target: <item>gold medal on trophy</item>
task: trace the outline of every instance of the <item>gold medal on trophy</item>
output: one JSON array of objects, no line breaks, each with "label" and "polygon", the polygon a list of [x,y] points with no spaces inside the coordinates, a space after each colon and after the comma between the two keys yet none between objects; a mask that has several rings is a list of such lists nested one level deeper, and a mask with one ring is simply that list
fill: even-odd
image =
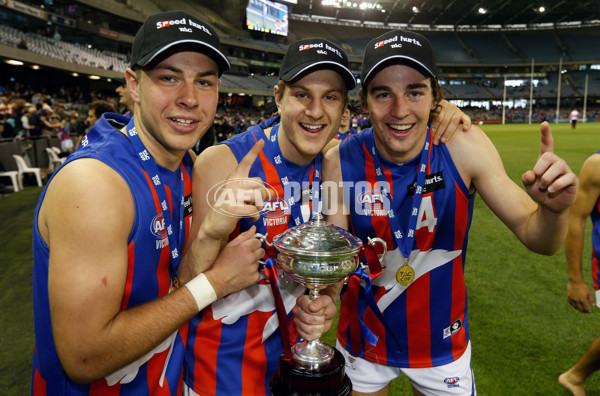
[{"label": "gold medal on trophy", "polygon": [[397,282],[403,286],[407,286],[413,282],[415,275],[413,268],[408,265],[408,259],[404,259],[404,264],[397,270],[396,276]]}]

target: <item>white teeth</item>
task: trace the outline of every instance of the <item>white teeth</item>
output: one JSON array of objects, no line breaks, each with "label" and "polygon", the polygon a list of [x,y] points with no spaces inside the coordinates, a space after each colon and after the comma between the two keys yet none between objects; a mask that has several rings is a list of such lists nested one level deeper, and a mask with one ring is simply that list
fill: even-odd
[{"label": "white teeth", "polygon": [[321,129],[324,126],[322,125],[315,125],[301,124],[302,127],[306,129],[315,130]]},{"label": "white teeth", "polygon": [[194,122],[193,120],[177,118],[173,118],[172,120],[178,123],[179,123],[183,124],[188,125]]},{"label": "white teeth", "polygon": [[404,131],[409,129],[414,125],[412,124],[408,125],[402,124],[404,125],[396,125],[388,124],[391,128],[396,130],[399,131]]}]

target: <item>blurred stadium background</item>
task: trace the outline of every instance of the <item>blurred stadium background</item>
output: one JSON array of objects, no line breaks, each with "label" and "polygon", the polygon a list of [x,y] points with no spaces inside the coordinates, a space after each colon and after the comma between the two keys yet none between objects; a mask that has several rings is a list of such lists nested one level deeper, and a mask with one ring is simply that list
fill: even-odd
[{"label": "blurred stadium background", "polygon": [[[267,102],[275,84],[278,67],[288,43],[298,38],[321,36],[339,43],[348,53],[357,76],[360,70],[362,54],[368,40],[394,27],[419,31],[429,38],[437,54],[442,81],[449,99],[455,101],[479,122],[537,122],[544,119],[563,121],[574,106],[590,121],[595,121],[600,109],[600,2],[596,0],[583,1],[501,0],[372,0],[368,2],[360,0],[203,0],[80,0],[0,0],[0,85],[19,83],[58,92],[74,85],[85,91],[115,90],[109,79],[121,76],[127,64],[131,44],[136,31],[148,15],[167,9],[185,9],[203,18],[218,30],[226,53],[232,61],[233,69],[222,77],[222,105],[234,104],[257,108]],[[27,49],[17,48],[23,40]]]}]

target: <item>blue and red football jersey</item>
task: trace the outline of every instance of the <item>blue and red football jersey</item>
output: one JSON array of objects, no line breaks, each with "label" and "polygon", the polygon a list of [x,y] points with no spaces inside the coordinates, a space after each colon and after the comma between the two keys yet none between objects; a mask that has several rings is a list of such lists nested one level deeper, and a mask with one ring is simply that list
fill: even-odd
[{"label": "blue and red football jersey", "polygon": [[[274,297],[270,286],[263,275],[256,285],[216,301],[191,320],[185,362],[185,383],[200,395],[270,395],[269,380],[277,370],[279,357],[283,350]],[[255,224],[258,233],[267,234],[267,239],[270,243],[275,236],[287,230],[290,219],[290,206],[285,197],[282,177],[269,154],[268,141],[265,131],[279,122],[279,117],[275,117],[225,141],[239,162],[260,138],[266,141],[265,147],[250,169],[249,177],[260,177],[265,184],[276,191],[276,197],[266,201],[258,221],[254,222],[248,218],[241,219],[231,239]],[[300,185],[296,201],[301,203],[303,221],[308,221],[312,206],[311,199],[315,163],[299,166],[282,158],[289,172],[287,181]],[[306,289],[286,276],[280,276],[278,282],[280,293],[289,317],[297,297],[303,294]],[[294,342],[298,336],[290,319],[290,342]],[[267,256],[274,254],[267,249]]]},{"label": "blue and red football jersey", "polygon": [[358,133],[357,129],[352,127],[347,130],[348,131],[342,132],[337,132],[335,137],[333,138],[337,140],[343,141],[348,138],[348,137]]},{"label": "blue and red football jersey", "polygon": [[[593,282],[593,286],[595,290],[600,290],[600,268],[599,264],[600,246],[600,199],[598,199],[590,215],[592,223],[592,256],[591,265]],[[600,150],[595,153],[600,155]]]},{"label": "blue and red football jersey", "polygon": [[[349,189],[350,231],[366,243],[369,237],[379,237],[387,242],[388,252],[384,260],[385,269],[373,282],[373,296],[388,326],[382,323],[368,305],[363,287],[348,288],[342,296],[338,335],[339,342],[352,354],[380,364],[414,368],[438,366],[454,361],[462,355],[469,341],[466,286],[463,273],[474,198],[460,176],[445,145],[433,146],[425,179],[413,244],[408,263],[415,271],[415,278],[408,286],[402,286],[396,279],[396,272],[403,264],[403,258],[391,229],[380,191],[376,184],[378,180],[372,154],[367,148],[367,139],[374,139],[370,128],[345,140],[339,147],[343,179]],[[395,192],[406,197],[402,202],[394,202],[393,210],[405,232],[412,207],[419,157],[405,164],[395,164],[386,160],[376,152],[393,198]],[[369,344],[360,326],[359,317],[379,339],[376,345]]]},{"label": "blue and red football jersey", "polygon": [[[46,192],[44,188],[35,213],[33,237],[34,245],[34,265],[33,278],[35,343],[31,394],[40,395],[172,395],[181,394],[183,385],[183,358],[187,336],[187,324],[181,328],[144,357],[108,376],[89,385],[79,385],[70,380],[63,369],[58,358],[52,333],[48,292],[49,249],[41,236],[37,227],[39,210]],[[121,309],[126,310],[153,300],[167,294],[171,287],[171,255],[160,203],[153,187],[151,178],[142,168],[136,152],[126,136],[114,128],[111,123],[121,126],[127,125],[130,119],[121,115],[105,113],[86,136],[87,142],[68,158],[65,164],[81,158],[94,158],[105,163],[121,175],[130,188],[136,209],[134,224],[128,239],[128,257],[126,282]],[[193,164],[190,155],[186,153],[180,171],[173,172],[159,166],[159,174],[164,182],[174,224],[179,224],[180,182],[184,183],[183,211],[184,221],[182,240],[186,241],[192,218],[191,189],[191,171]]]}]

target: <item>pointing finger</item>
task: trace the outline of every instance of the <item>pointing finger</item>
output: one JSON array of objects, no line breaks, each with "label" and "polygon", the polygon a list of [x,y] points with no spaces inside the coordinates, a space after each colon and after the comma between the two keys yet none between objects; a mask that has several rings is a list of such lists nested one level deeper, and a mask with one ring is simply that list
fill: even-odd
[{"label": "pointing finger", "polygon": [[544,121],[541,125],[541,134],[540,155],[541,155],[547,152],[553,153],[553,138],[551,130],[548,122]]},{"label": "pointing finger", "polygon": [[264,140],[260,139],[252,148],[242,159],[231,174],[230,174],[229,178],[235,178],[248,177],[251,168],[253,164],[262,150],[264,146]]}]

